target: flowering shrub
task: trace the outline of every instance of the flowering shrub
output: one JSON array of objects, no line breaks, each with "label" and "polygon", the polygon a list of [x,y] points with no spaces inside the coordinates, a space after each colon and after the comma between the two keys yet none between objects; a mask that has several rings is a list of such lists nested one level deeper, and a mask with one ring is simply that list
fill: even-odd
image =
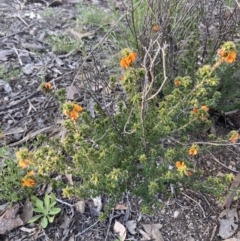
[{"label": "flowering shrub", "polygon": [[[158,194],[167,191],[169,183],[175,184],[182,182],[199,188],[203,184],[195,182],[199,174],[198,171],[193,170],[191,160],[202,151],[200,146],[188,140],[188,135],[193,133],[196,129],[200,130],[210,127],[209,110],[216,107],[221,97],[219,90],[221,71],[235,63],[237,59],[237,48],[233,42],[225,42],[218,51],[214,51],[214,56],[210,55],[209,64],[200,66],[197,62],[200,46],[199,36],[196,32],[197,26],[188,15],[194,11],[187,12],[187,5],[182,6],[176,1],[170,6],[166,15],[160,1],[153,2],[157,7],[152,9],[146,1],[138,2],[139,7],[132,9],[132,24],[125,32],[132,32],[131,38],[124,39],[122,49],[118,55],[118,63],[115,62],[113,74],[104,84],[109,88],[113,98],[109,100],[93,92],[88,88],[93,83],[87,77],[85,82],[86,92],[95,102],[94,115],[86,108],[74,102],[66,101],[64,90],[54,90],[51,83],[42,83],[41,90],[56,96],[60,100],[64,119],[63,126],[66,130],[61,139],[49,139],[42,136],[38,137],[39,144],[32,151],[22,147],[16,154],[18,165],[13,165],[18,187],[21,191],[15,199],[28,195],[40,184],[51,182],[53,186],[61,187],[64,196],[77,195],[81,197],[93,197],[104,192],[115,198],[128,190],[142,198],[150,207],[154,200],[158,200]],[[235,143],[239,137],[238,132],[231,132],[229,136],[229,142]],[[213,177],[206,181],[207,186],[219,184]],[[194,37],[187,38],[185,45],[181,36],[193,32]],[[73,178],[73,182],[66,183],[63,176],[70,174]],[[150,15],[144,25],[142,14],[146,12]],[[158,18],[158,12],[163,14],[162,23],[155,22]],[[165,146],[165,139],[169,139],[174,143],[169,146]],[[55,180],[56,174],[61,176],[61,180]],[[172,9],[176,9],[176,14],[172,16]],[[222,185],[219,190],[223,191],[226,186]],[[116,93],[120,87],[122,94]],[[222,184],[226,184],[227,180],[223,180]],[[178,24],[185,27],[178,28]],[[7,177],[12,176],[9,171]],[[8,194],[7,188],[4,193]],[[8,182],[12,184],[9,177]],[[174,4],[178,5],[177,9]]]},{"label": "flowering shrub", "polygon": [[[77,103],[67,101],[63,103],[62,108],[63,114],[66,118],[64,125],[67,130],[67,134],[61,141],[55,140],[45,140],[39,148],[32,152],[25,149],[19,150],[16,154],[21,169],[27,171],[22,178],[22,187],[27,188],[33,188],[38,184],[51,181],[56,185],[63,187],[63,195],[67,197],[74,195],[90,197],[105,192],[117,198],[124,191],[129,190],[135,194],[143,197],[145,201],[152,202],[157,193],[166,191],[166,183],[176,183],[180,180],[192,180],[197,174],[191,168],[191,163],[185,159],[187,155],[193,157],[197,155],[202,148],[196,144],[189,143],[185,136],[194,129],[209,126],[209,108],[215,107],[220,97],[217,88],[219,81],[214,71],[223,64],[222,55],[218,57],[213,65],[205,65],[199,68],[194,80],[188,76],[179,76],[174,79],[171,87],[166,82],[167,77],[163,63],[163,80],[156,89],[154,79],[150,79],[151,74],[145,63],[141,64],[136,63],[137,53],[130,49],[121,50],[119,61],[122,68],[116,76],[111,78],[112,84],[116,84],[115,78],[119,78],[127,98],[118,99],[115,107],[118,111],[111,115],[110,110],[100,104],[95,107],[96,118],[92,117],[89,112]],[[63,175],[70,174],[81,179],[65,185],[61,182],[53,181],[50,177],[55,172]],[[173,146],[166,148],[159,144],[165,138],[179,136],[182,143],[185,142],[185,149],[176,142]],[[162,53],[161,58],[165,57],[166,46],[159,46],[158,53]],[[159,93],[168,86],[169,92],[159,99]],[[238,135],[233,132],[229,138],[231,142],[237,141]],[[235,49],[233,42],[227,42],[231,49]],[[174,169],[168,168],[174,164]]]}]

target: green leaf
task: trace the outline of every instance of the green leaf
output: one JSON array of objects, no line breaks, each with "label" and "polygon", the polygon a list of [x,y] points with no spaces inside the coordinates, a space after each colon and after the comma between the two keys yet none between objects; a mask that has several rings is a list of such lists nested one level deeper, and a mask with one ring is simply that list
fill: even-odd
[{"label": "green leaf", "polygon": [[55,206],[57,202],[55,201],[51,203],[50,204],[49,209],[50,209]]},{"label": "green leaf", "polygon": [[33,211],[35,212],[44,214],[42,209],[36,208],[34,208]]},{"label": "green leaf", "polygon": [[32,195],[31,197],[31,201],[34,203],[36,203],[37,200],[39,200],[36,196]]},{"label": "green leaf", "polygon": [[38,199],[35,204],[36,208],[38,208],[39,211],[40,209],[45,216],[47,214],[47,210],[43,207],[43,201],[42,201],[39,199]]},{"label": "green leaf", "polygon": [[50,197],[51,195],[51,203],[56,201],[56,197],[54,193],[51,193]]},{"label": "green leaf", "polygon": [[49,210],[50,200],[50,198],[48,194],[45,194],[44,201],[45,206],[47,210]]},{"label": "green leaf", "polygon": [[58,214],[61,210],[61,208],[54,208],[50,210],[48,214],[50,215],[54,215]]},{"label": "green leaf", "polygon": [[42,217],[43,217],[43,214],[39,214],[39,215],[34,216],[26,223],[33,223]]},{"label": "green leaf", "polygon": [[50,224],[51,223],[54,221],[55,216],[48,216],[48,220]]},{"label": "green leaf", "polygon": [[43,229],[47,227],[48,223],[48,219],[44,216],[41,220],[41,225]]}]

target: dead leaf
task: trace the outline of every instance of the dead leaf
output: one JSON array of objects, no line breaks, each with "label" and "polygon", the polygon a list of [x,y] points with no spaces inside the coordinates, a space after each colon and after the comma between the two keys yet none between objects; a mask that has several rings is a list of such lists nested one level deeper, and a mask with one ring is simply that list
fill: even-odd
[{"label": "dead leaf", "polygon": [[224,207],[228,210],[230,207],[233,199],[236,193],[236,191],[239,187],[240,183],[240,171],[235,177],[235,178],[230,187],[230,189],[229,193],[225,199],[222,205]]},{"label": "dead leaf", "polygon": [[14,52],[13,50],[1,50],[0,53],[0,60],[3,61],[7,61],[8,60],[8,56],[12,55]]},{"label": "dead leaf", "polygon": [[162,225],[158,223],[156,224],[143,224],[143,227],[149,236],[156,241],[164,241],[161,233],[159,230],[161,227],[162,229]]},{"label": "dead leaf", "polygon": [[115,206],[115,210],[126,210],[129,208],[123,204],[118,204]]},{"label": "dead leaf", "polygon": [[113,228],[116,234],[117,233],[118,233],[121,241],[124,241],[126,238],[126,229],[121,223],[116,220],[115,219],[115,223]]},{"label": "dead leaf", "polygon": [[69,31],[72,35],[80,40],[83,38],[86,38],[87,37],[91,39],[95,34],[95,33],[94,31],[83,33],[78,32],[72,29],[69,30]]},{"label": "dead leaf", "polygon": [[237,230],[238,226],[236,223],[238,222],[238,218],[237,209],[235,208],[232,209],[224,210],[220,213],[219,218],[219,224],[220,222],[219,231],[219,235],[224,239],[230,238],[235,232]]},{"label": "dead leaf", "polygon": [[72,174],[68,174],[66,169],[65,174],[65,175],[70,185],[73,185]]},{"label": "dead leaf", "polygon": [[31,228],[21,227],[20,229],[21,231],[31,234],[29,233],[34,233],[36,230],[36,228]]},{"label": "dead leaf", "polygon": [[1,205],[0,206],[0,215],[6,210],[9,205],[9,203],[5,203]]},{"label": "dead leaf", "polygon": [[97,196],[99,197],[93,198],[94,206],[97,212],[100,212],[102,208],[102,203],[101,196]]},{"label": "dead leaf", "polygon": [[143,238],[147,240],[151,240],[151,238],[147,233],[140,229],[139,232],[142,236]]},{"label": "dead leaf", "polygon": [[28,199],[30,198],[27,198],[24,203],[22,214],[20,216],[24,223],[26,223],[31,217],[32,219],[33,213],[33,207],[32,202]]},{"label": "dead leaf", "polygon": [[67,229],[68,228],[71,221],[71,218],[67,215],[65,213],[62,219],[63,220],[62,224],[59,226],[61,229]]},{"label": "dead leaf", "polygon": [[136,231],[135,231],[137,224],[135,220],[130,220],[125,223],[125,224],[129,232],[134,235],[135,233],[136,235]]},{"label": "dead leaf", "polygon": [[75,205],[76,209],[76,210],[83,214],[85,211],[85,201],[83,200],[78,201]]},{"label": "dead leaf", "polygon": [[79,95],[78,90],[76,87],[71,85],[71,86],[66,87],[66,98],[69,100],[74,100],[76,97],[77,96]]},{"label": "dead leaf", "polygon": [[0,234],[3,234],[9,231],[13,230],[13,229],[23,225],[24,223],[22,219],[17,214],[19,210],[19,205],[17,204],[12,207],[8,208],[0,217]]},{"label": "dead leaf", "polygon": [[25,131],[25,129],[21,127],[14,127],[16,128],[11,128],[11,129],[5,132],[4,133],[5,136],[14,134],[19,133],[21,133]]}]

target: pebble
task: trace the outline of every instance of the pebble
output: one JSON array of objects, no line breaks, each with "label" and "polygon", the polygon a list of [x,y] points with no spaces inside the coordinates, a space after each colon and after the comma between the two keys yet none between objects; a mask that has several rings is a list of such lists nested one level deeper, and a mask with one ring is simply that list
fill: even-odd
[{"label": "pebble", "polygon": [[175,219],[178,218],[179,214],[180,216],[180,213],[177,209],[175,212],[174,210],[174,215],[173,216]]}]

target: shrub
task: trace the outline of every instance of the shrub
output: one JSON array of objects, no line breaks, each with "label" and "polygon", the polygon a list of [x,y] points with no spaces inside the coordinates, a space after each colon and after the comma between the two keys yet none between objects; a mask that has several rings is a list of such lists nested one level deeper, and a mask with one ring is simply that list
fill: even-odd
[{"label": "shrub", "polygon": [[[200,37],[202,33],[197,29],[203,9],[194,0],[192,4],[185,0],[177,1],[136,1],[132,0],[129,12],[125,14],[126,18],[123,22],[127,28],[121,32],[122,38],[117,31],[109,37],[119,36],[119,43],[114,47],[120,52],[113,57],[107,55],[110,59],[112,69],[107,70],[104,76],[97,70],[97,76],[85,75],[83,67],[79,70],[84,77],[81,83],[84,87],[85,93],[94,105],[87,108],[76,103],[65,101],[61,90],[55,93],[47,83],[43,83],[44,90],[59,97],[62,107],[62,111],[66,119],[63,124],[67,131],[63,139],[50,139],[39,137],[42,141],[35,150],[19,150],[22,154],[19,161],[24,161],[28,160],[27,167],[33,168],[36,174],[35,183],[51,182],[63,188],[63,196],[77,195],[83,197],[95,196],[104,192],[117,199],[124,191],[130,191],[134,194],[143,198],[143,208],[146,202],[149,206],[158,198],[158,194],[167,192],[168,184],[176,184],[182,182],[195,187],[201,187],[204,191],[207,184],[216,185],[216,178],[211,178],[204,183],[197,181],[201,174],[192,170],[192,163],[187,160],[186,156],[194,156],[201,151],[201,146],[191,142],[188,134],[210,127],[209,108],[216,108],[221,97],[219,86],[222,69],[236,62],[237,48],[233,42],[225,42],[217,52],[211,41],[206,42],[206,48],[211,50],[206,58],[208,63],[200,66],[197,61],[202,52],[201,47],[203,43]],[[73,178],[73,183],[59,182],[53,179],[56,173],[64,175],[70,174]],[[232,142],[236,142],[239,136],[233,133],[229,137]],[[221,191],[227,186],[225,179],[221,183]],[[100,84],[103,88],[102,95],[95,91],[100,89]],[[169,141],[169,145],[165,146],[165,140]],[[94,47],[90,54],[94,55]],[[189,36],[186,40],[183,36]]]}]

